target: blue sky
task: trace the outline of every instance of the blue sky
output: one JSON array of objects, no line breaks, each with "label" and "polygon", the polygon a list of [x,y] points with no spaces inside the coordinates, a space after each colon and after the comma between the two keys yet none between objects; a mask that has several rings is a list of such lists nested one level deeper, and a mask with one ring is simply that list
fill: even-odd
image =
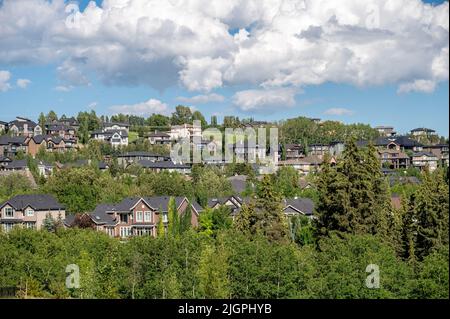
[{"label": "blue sky", "polygon": [[[360,122],[374,125],[392,125],[401,133],[423,126],[436,129],[440,135],[449,136],[449,107],[448,70],[435,75],[431,73],[435,70],[416,67],[413,58],[420,62],[421,57],[436,58],[441,50],[446,47],[448,60],[448,14],[446,33],[443,41],[429,45],[437,48],[435,53],[425,51],[405,56],[405,60],[411,60],[411,67],[400,65],[398,73],[387,57],[386,70],[383,69],[383,63],[374,63],[380,74],[386,73],[385,77],[372,81],[366,78],[353,79],[353,73],[346,75],[339,69],[336,75],[328,73],[321,75],[319,83],[304,76],[291,80],[296,73],[294,69],[286,71],[284,67],[273,72],[291,72],[288,77],[272,78],[271,72],[253,80],[252,73],[258,74],[258,69],[238,73],[240,65],[234,65],[229,69],[236,70],[238,76],[229,81],[224,66],[221,84],[205,88],[215,77],[205,83],[204,79],[213,76],[204,70],[189,75],[189,81],[197,81],[203,86],[199,89],[190,86],[182,76],[162,89],[156,88],[138,73],[131,76],[132,80],[109,81],[105,80],[110,74],[110,70],[100,69],[95,64],[83,69],[83,76],[88,79],[89,84],[71,83],[73,76],[65,78],[58,69],[63,63],[60,57],[35,61],[27,61],[2,58],[8,55],[10,48],[0,46],[0,71],[8,71],[10,76],[5,83],[9,86],[2,90],[0,76],[0,120],[12,120],[16,115],[27,116],[36,119],[41,112],[55,111],[59,114],[75,115],[80,111],[93,109],[99,114],[112,115],[118,106],[137,111],[136,107],[127,108],[127,106],[139,105],[151,99],[159,101],[165,114],[169,114],[178,103],[188,105],[200,110],[209,121],[210,115],[217,115],[220,119],[224,115],[233,115],[241,117],[253,117],[260,120],[277,120],[300,116],[315,117],[352,123]],[[281,87],[291,89],[296,93],[288,93],[275,100],[257,97],[258,103],[246,100],[237,102],[236,96],[238,92],[256,91],[254,93],[266,92],[269,81],[284,81]],[[204,103],[184,103],[187,97],[219,95],[222,99]],[[400,90],[401,85],[418,80],[432,83],[433,89],[419,88]],[[229,54],[228,49],[219,48],[214,52],[201,53],[214,59],[225,57]],[[31,82],[22,88],[17,85],[17,79],[26,79]],[[118,67],[121,73],[133,68],[133,63]],[[360,74],[371,72],[371,68],[354,71]],[[79,3],[82,12],[88,1],[83,0]],[[69,88],[66,92],[55,88],[63,86]],[[444,1],[425,1],[438,5]],[[233,29],[230,21],[229,29],[239,30],[241,26]],[[175,70],[181,73],[188,68]],[[225,51],[217,54],[217,50]],[[149,72],[155,71],[149,67]],[[324,34],[326,29],[323,25]]]}]

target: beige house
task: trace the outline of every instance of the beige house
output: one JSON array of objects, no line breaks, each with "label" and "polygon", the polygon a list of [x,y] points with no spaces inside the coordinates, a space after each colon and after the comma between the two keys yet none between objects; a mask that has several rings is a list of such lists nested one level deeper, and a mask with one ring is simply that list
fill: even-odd
[{"label": "beige house", "polygon": [[433,171],[437,169],[438,165],[438,160],[437,156],[432,153],[422,152],[417,153],[413,154],[412,159],[412,166],[418,168],[422,170],[426,167],[428,167],[429,171]]},{"label": "beige house", "polygon": [[45,218],[50,215],[56,222],[59,218],[62,222],[65,218],[65,207],[57,201],[52,195],[40,194],[38,195],[19,195],[12,198],[1,204],[0,205],[0,226],[6,233],[16,226],[21,227],[25,227],[29,229],[41,229]]},{"label": "beige house", "polygon": [[181,125],[175,125],[171,126],[171,130],[169,134],[172,141],[173,140],[177,140],[185,138],[201,137],[202,135],[201,127],[189,124],[183,124]]}]

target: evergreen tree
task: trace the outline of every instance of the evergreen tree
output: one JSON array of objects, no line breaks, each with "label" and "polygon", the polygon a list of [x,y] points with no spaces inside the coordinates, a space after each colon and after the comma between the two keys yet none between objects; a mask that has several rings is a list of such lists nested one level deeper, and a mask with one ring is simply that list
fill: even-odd
[{"label": "evergreen tree", "polygon": [[282,199],[281,194],[277,191],[275,189],[272,175],[265,175],[258,190],[255,213],[256,219],[255,225],[258,233],[260,232],[272,241],[282,241],[287,239],[288,232],[287,221],[282,211],[282,207],[281,203]]},{"label": "evergreen tree", "polygon": [[442,245],[448,245],[448,231],[449,197],[449,189],[440,170],[436,170],[432,175],[425,169],[422,183],[417,192],[415,204],[415,211],[418,225],[417,230],[417,238],[416,253],[420,260]]},{"label": "evergreen tree", "polygon": [[240,212],[236,216],[234,223],[234,228],[244,234],[250,235],[255,233],[256,215],[255,211],[256,206],[253,200],[250,203],[242,205]]},{"label": "evergreen tree", "polygon": [[53,217],[48,213],[47,212],[46,216],[43,221],[42,227],[49,232],[54,232],[55,230],[55,225],[56,223]]},{"label": "evergreen tree", "polygon": [[165,237],[166,233],[166,231],[164,223],[164,214],[165,214],[162,210],[162,208],[160,208],[160,212],[159,216],[158,227],[157,232],[158,230],[158,237],[162,237],[161,238]]},{"label": "evergreen tree", "polygon": [[404,259],[414,263],[416,259],[415,247],[417,239],[417,221],[415,217],[415,196],[413,193],[409,198],[405,199],[405,201],[402,206],[403,213],[402,216],[402,234],[401,232],[402,248],[401,257]]},{"label": "evergreen tree", "polygon": [[43,112],[41,112],[38,119],[39,124],[41,127],[43,131],[44,133],[45,131],[45,129],[46,117]]}]

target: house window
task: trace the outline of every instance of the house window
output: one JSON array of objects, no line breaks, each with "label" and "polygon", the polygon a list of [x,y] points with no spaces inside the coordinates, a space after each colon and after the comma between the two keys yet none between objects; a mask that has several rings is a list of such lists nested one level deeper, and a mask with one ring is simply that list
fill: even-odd
[{"label": "house window", "polygon": [[122,223],[126,223],[127,225],[128,221],[128,214],[120,214],[120,222]]},{"label": "house window", "polygon": [[136,214],[136,222],[143,222],[143,212],[141,211],[137,211]]},{"label": "house window", "polygon": [[5,218],[13,218],[14,216],[14,212],[12,208],[11,207],[7,207],[7,209],[6,207],[4,211],[5,213],[4,219]]},{"label": "house window", "polygon": [[129,237],[131,234],[131,227],[120,227],[120,235],[122,238]]},{"label": "house window", "polygon": [[24,225],[26,229],[35,229],[35,223],[33,222],[25,222]]},{"label": "house window", "polygon": [[11,231],[13,229],[14,225],[13,223],[7,223],[3,224],[4,231],[7,232]]},{"label": "house window", "polygon": [[147,222],[152,222],[152,212],[150,211],[146,211],[144,217],[144,221]]},{"label": "house window", "polygon": [[34,211],[31,209],[27,209],[25,213],[25,216],[30,217],[34,216]]},{"label": "house window", "polygon": [[162,213],[163,222],[166,223],[168,223],[168,217],[167,213]]},{"label": "house window", "polygon": [[114,228],[110,227],[108,227],[106,228],[106,232],[110,237],[114,237],[115,235]]}]

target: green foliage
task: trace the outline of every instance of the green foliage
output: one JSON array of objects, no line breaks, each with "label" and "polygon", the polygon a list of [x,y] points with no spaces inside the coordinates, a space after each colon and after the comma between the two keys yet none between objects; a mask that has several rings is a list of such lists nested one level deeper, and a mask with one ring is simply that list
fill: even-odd
[{"label": "green foliage", "polygon": [[31,189],[31,184],[29,179],[23,175],[18,173],[9,174],[4,176],[0,176],[0,203],[16,195],[30,193],[32,188]]}]

